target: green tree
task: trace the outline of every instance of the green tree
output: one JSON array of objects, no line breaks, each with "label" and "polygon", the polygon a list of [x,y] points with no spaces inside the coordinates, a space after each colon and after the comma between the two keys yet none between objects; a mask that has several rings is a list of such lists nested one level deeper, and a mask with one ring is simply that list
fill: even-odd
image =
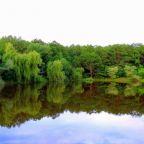
[{"label": "green tree", "polygon": [[77,68],[76,67],[73,71],[73,78],[74,82],[78,83],[82,82],[84,69],[81,67]]},{"label": "green tree", "polygon": [[59,60],[54,60],[56,61],[52,61],[48,62],[47,69],[47,75],[49,82],[54,83],[63,83],[65,79],[65,74],[63,70],[63,66],[61,61]]},{"label": "green tree", "polygon": [[131,77],[136,74],[136,68],[137,67],[133,66],[126,65],[124,68],[124,70],[126,74],[127,77]]},{"label": "green tree", "polygon": [[39,74],[40,70],[39,70],[38,66],[41,65],[42,61],[40,56],[38,52],[32,51],[28,53],[18,53],[11,44],[8,43],[6,47],[5,52],[3,56],[3,60],[6,66],[13,68],[15,72],[17,81],[20,82],[24,81],[25,82],[35,81],[39,78]]},{"label": "green tree", "polygon": [[116,66],[112,67],[108,67],[108,68],[107,72],[109,77],[112,78],[116,78],[117,77],[118,67]]},{"label": "green tree", "polygon": [[80,66],[82,66],[85,70],[89,72],[88,76],[89,75],[92,77],[96,75],[96,72],[98,68],[101,64],[101,59],[99,55],[95,52],[95,50],[90,47],[91,48],[87,48],[82,50],[78,60],[80,64]]},{"label": "green tree", "polygon": [[139,67],[137,72],[140,77],[143,78],[144,78],[144,67]]}]

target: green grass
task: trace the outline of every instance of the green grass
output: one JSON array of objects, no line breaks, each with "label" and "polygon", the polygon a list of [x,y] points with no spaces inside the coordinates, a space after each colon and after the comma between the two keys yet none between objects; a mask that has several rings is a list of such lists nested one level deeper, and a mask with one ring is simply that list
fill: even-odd
[{"label": "green grass", "polygon": [[[129,78],[124,78],[126,77],[111,79],[113,78],[96,78],[88,77],[90,78],[85,78],[84,77],[83,82],[87,84],[91,84],[97,82],[104,82],[108,83],[112,82],[119,83],[131,83],[131,79]],[[144,83],[144,80],[143,81]]]},{"label": "green grass", "polygon": [[109,82],[107,83],[111,82],[122,83],[131,83],[131,79],[129,78],[122,77],[120,78],[114,78],[116,79],[108,78],[97,78],[96,77],[95,82]]},{"label": "green grass", "polygon": [[[133,79],[124,77],[112,79],[113,78],[94,78],[90,77],[88,78],[83,78],[83,82],[87,84],[91,84],[97,82],[103,82],[108,83],[112,82],[119,83],[130,83],[133,81],[131,80]],[[144,82],[144,78],[142,81]]]}]

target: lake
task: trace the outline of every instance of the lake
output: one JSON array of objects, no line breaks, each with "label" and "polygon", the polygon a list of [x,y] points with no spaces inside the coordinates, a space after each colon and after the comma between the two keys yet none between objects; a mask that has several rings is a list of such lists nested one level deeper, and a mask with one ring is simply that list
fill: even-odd
[{"label": "lake", "polygon": [[1,87],[0,92],[0,144],[143,144],[144,142],[143,136],[144,128],[144,86],[140,85],[133,84],[129,85],[112,83],[108,84],[97,83],[92,85],[83,85],[79,84],[70,86],[60,85],[26,85],[24,86],[8,85]]}]

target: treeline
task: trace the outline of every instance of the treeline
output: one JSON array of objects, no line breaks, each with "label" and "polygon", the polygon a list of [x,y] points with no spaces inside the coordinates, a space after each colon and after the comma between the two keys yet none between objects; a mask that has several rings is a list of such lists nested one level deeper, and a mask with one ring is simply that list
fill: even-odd
[{"label": "treeline", "polygon": [[51,83],[61,83],[70,81],[77,82],[81,82],[85,78],[107,78],[128,77],[133,75],[137,75],[144,78],[144,45],[140,44],[135,45],[135,44],[130,45],[126,44],[118,44],[106,46],[105,47],[88,45],[82,46],[78,45],[64,46],[56,42],[46,43],[41,40],[36,39],[31,41],[31,42],[23,40],[20,38],[9,36],[7,37],[2,37],[0,40],[0,74],[2,79],[6,81],[16,81],[20,83],[22,82],[26,83],[31,82],[37,82],[47,80]]}]

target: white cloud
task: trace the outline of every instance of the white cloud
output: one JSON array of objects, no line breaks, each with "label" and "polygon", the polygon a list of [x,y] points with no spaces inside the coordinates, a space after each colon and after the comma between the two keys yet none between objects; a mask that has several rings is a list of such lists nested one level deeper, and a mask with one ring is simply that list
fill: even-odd
[{"label": "white cloud", "polygon": [[144,11],[143,7],[144,5],[144,0],[0,0],[0,36],[8,35],[12,35],[21,36],[22,38],[30,40],[35,38],[39,38],[45,41],[51,41],[55,40],[65,45],[73,44],[96,44],[105,45],[115,43],[123,43],[144,42],[144,21],[143,17]]}]

